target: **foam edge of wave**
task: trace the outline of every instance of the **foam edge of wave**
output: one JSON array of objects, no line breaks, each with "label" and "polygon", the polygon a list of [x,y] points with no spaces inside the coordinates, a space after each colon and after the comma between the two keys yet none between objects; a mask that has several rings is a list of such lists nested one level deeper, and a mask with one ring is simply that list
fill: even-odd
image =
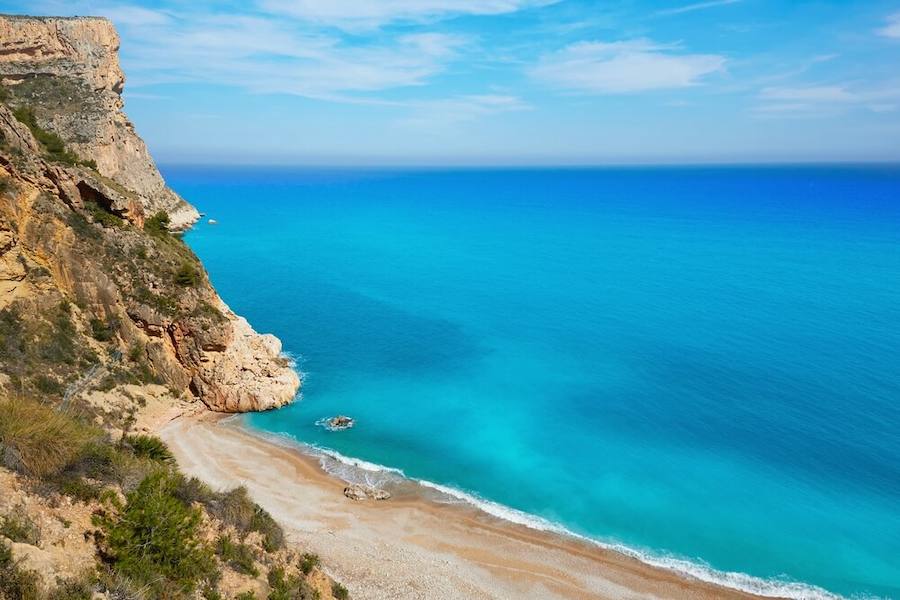
[{"label": "foam edge of wave", "polygon": [[[474,507],[493,517],[534,530],[570,537],[606,550],[613,551],[637,560],[649,566],[664,569],[699,581],[765,597],[793,600],[843,600],[844,597],[814,585],[783,579],[767,579],[740,572],[719,570],[699,560],[691,560],[676,556],[645,551],[618,543],[606,542],[577,533],[561,525],[535,515],[482,498],[474,494],[449,486],[407,476],[402,470],[343,455],[331,449],[300,442],[286,432],[277,433],[261,431],[243,426],[252,434],[283,447],[288,447],[319,459],[323,471],[348,483],[357,483],[346,472],[328,465],[324,459],[330,459],[349,469],[358,469],[366,474],[381,474],[399,480],[411,482],[444,495],[442,502],[464,504]],[[870,596],[853,596],[854,600],[879,600]],[[371,484],[371,480],[364,475],[364,481]]]}]

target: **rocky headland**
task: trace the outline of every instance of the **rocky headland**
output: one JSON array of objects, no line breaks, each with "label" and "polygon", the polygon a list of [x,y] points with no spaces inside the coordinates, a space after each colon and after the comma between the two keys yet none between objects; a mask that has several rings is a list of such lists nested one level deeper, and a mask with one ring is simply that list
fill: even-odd
[{"label": "rocky headland", "polygon": [[153,435],[160,425],[183,413],[266,411],[292,402],[301,382],[274,336],[259,334],[219,298],[199,260],[181,239],[180,233],[201,215],[166,185],[146,147],[123,111],[124,76],[118,62],[119,37],[111,23],[103,18],[41,18],[0,16],[0,600],[117,598],[346,598],[346,591],[318,566],[318,558],[287,544],[281,527],[240,488],[214,489],[181,473],[166,445]]},{"label": "rocky headland", "polygon": [[228,309],[213,289],[201,264],[175,233],[198,219],[200,214],[166,185],[145,146],[122,110],[125,79],[118,62],[119,39],[112,24],[105,19],[0,17],[0,186],[0,308],[17,322],[24,337],[42,330],[49,335],[58,334],[59,326],[73,334],[72,360],[52,360],[33,347],[6,355],[0,369],[16,389],[65,388],[96,365],[108,372],[107,386],[143,378],[166,384],[176,396],[189,395],[215,411],[238,412],[276,408],[292,401],[299,387],[299,377],[281,355],[277,338],[256,334],[247,322]]}]

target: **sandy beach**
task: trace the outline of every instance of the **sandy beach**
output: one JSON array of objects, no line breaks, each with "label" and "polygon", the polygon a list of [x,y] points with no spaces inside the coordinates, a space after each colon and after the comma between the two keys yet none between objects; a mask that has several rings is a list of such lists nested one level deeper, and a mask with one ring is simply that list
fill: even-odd
[{"label": "sandy beach", "polygon": [[438,504],[416,494],[400,494],[386,501],[352,501],[343,495],[344,482],[323,472],[317,458],[252,434],[231,421],[209,414],[179,417],[160,428],[159,433],[170,446],[183,470],[220,489],[246,485],[253,497],[284,526],[291,540],[320,555],[329,573],[346,584],[356,599],[602,598],[606,599],[653,598],[751,598],[755,596],[690,579],[666,570],[649,566],[636,559],[561,535],[537,531],[493,517],[471,506]]}]

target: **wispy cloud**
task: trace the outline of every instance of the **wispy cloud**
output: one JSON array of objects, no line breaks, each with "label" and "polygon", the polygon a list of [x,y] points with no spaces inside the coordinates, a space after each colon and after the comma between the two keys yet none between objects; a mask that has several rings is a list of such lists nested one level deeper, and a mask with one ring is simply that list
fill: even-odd
[{"label": "wispy cloud", "polygon": [[552,4],[560,0],[261,0],[258,5],[264,11],[348,30],[370,29],[397,22],[425,22],[463,15],[495,15],[511,13],[524,9]]},{"label": "wispy cloud", "polygon": [[466,95],[427,101],[413,101],[406,104],[413,111],[410,116],[401,120],[399,124],[431,131],[440,131],[482,118],[505,113],[522,111],[531,109],[530,105],[517,96],[498,94],[484,94],[480,95]]},{"label": "wispy cloud", "polygon": [[710,0],[708,1],[694,3],[667,9],[660,10],[653,14],[657,16],[667,16],[688,13],[727,5],[736,4],[743,0]]},{"label": "wispy cloud", "polygon": [[775,87],[765,88],[760,94],[760,99],[767,100],[788,101],[841,103],[850,102],[857,100],[857,95],[850,92],[842,85],[831,85],[829,86],[787,87]]},{"label": "wispy cloud", "polygon": [[122,56],[129,78],[129,90],[165,83],[202,83],[237,87],[255,93],[277,93],[348,102],[377,100],[366,96],[392,89],[423,85],[458,58],[468,39],[456,34],[418,32],[386,37],[379,36],[359,44],[336,32],[327,32],[292,20],[265,14],[206,12],[202,7],[148,9],[124,2],[92,3],[73,1],[45,0],[40,6],[47,13],[70,14],[100,13],[110,17],[120,30],[123,40]]},{"label": "wispy cloud", "polygon": [[623,94],[653,90],[681,88],[697,85],[707,76],[723,70],[726,60],[723,56],[711,54],[695,54],[681,53],[677,46],[658,44],[647,38],[608,43],[592,41],[573,44],[559,51],[543,56],[531,72],[534,77],[546,83],[563,89],[596,94]]},{"label": "wispy cloud", "polygon": [[886,18],[886,25],[876,31],[878,35],[889,38],[900,39],[900,11],[891,15]]},{"label": "wispy cloud", "polygon": [[774,115],[795,116],[830,116],[843,113],[853,109],[859,109],[879,113],[896,111],[900,102],[900,84],[895,83],[874,88],[861,87],[845,83],[846,84],[814,85],[790,87],[770,87],[762,89],[758,97],[760,103],[753,109],[756,114],[768,116]]}]

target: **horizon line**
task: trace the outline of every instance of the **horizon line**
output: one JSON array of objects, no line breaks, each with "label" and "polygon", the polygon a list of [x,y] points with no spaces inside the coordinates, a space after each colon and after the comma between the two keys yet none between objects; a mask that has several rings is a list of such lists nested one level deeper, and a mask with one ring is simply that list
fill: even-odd
[{"label": "horizon line", "polygon": [[670,161],[650,162],[629,162],[541,163],[537,162],[519,163],[504,162],[488,163],[464,163],[444,162],[426,163],[386,162],[382,163],[370,162],[333,162],[239,162],[219,161],[215,162],[158,160],[157,164],[162,167],[202,167],[247,168],[265,167],[273,168],[336,169],[581,169],[634,168],[735,167],[861,167],[869,166],[878,167],[900,167],[900,158],[880,160],[807,160],[781,161],[702,161],[680,162]]}]

